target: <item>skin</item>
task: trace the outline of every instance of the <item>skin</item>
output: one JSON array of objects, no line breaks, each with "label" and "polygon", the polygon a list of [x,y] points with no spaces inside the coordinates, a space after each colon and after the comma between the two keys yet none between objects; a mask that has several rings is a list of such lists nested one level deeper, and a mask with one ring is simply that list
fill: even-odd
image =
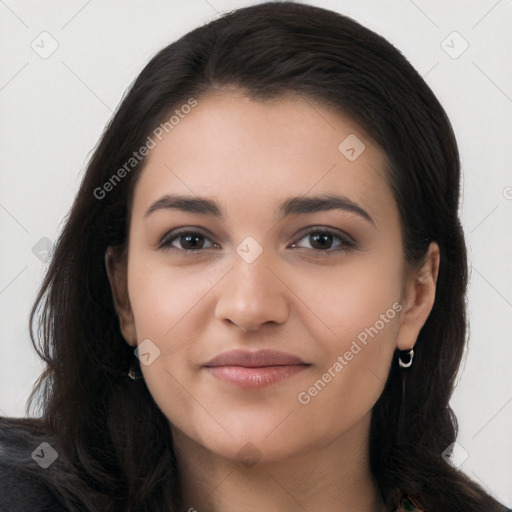
[{"label": "skin", "polygon": [[[200,97],[197,106],[150,152],[134,193],[127,259],[109,249],[106,264],[123,335],[132,348],[149,338],[161,352],[149,366],[141,365],[145,381],[156,403],[169,420],[181,476],[184,510],[213,511],[307,510],[376,512],[385,509],[369,467],[368,450],[371,410],[383,390],[395,348],[411,349],[433,306],[439,262],[439,248],[432,242],[423,266],[410,269],[404,262],[402,232],[397,207],[385,178],[385,156],[353,122],[323,105],[292,96],[271,102],[253,101],[237,90],[223,90]],[[260,389],[242,389],[213,377],[202,365],[223,351],[240,348],[250,350],[270,348],[296,355],[311,365],[305,370],[273,386]],[[344,195],[364,209],[373,219],[374,225],[358,214],[337,209],[278,218],[278,206],[287,198],[328,194]],[[397,302],[403,307],[306,405],[296,397],[311,387],[348,350],[359,334],[375,322]],[[212,216],[163,208],[143,217],[150,206],[167,193],[213,198],[226,215],[222,221]],[[337,147],[351,133],[365,143],[365,151],[352,162]],[[203,234],[191,244],[178,237],[169,243],[175,250],[158,246],[168,233],[182,226]],[[250,264],[235,250],[247,236],[252,236],[264,251]],[[355,240],[356,248],[345,247],[336,236],[319,244],[311,233],[328,227]],[[183,249],[198,247],[196,254],[183,254]],[[253,459],[241,461],[244,453]]]}]

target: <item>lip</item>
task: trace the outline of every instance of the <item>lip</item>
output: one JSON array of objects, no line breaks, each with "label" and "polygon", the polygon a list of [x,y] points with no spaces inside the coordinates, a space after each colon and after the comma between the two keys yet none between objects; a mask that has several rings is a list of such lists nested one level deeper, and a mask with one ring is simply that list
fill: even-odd
[{"label": "lip", "polygon": [[278,351],[270,350],[249,351],[243,350],[231,350],[220,354],[212,359],[204,365],[208,367],[231,366],[238,366],[252,368],[274,366],[285,366],[302,365],[307,363],[298,357],[293,355]]},{"label": "lip", "polygon": [[233,350],[219,354],[204,365],[205,369],[218,379],[244,388],[261,388],[279,383],[306,369],[310,365],[298,357],[293,355],[277,351],[267,350],[253,351]]}]

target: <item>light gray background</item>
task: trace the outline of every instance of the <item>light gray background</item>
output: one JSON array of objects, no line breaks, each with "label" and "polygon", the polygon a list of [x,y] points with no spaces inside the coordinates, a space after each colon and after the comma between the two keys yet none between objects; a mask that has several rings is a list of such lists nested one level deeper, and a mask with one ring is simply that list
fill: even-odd
[{"label": "light gray background", "polygon": [[[257,2],[235,0],[145,1],[69,0],[65,2],[26,0],[0,0],[0,219],[2,247],[0,254],[1,359],[0,364],[0,415],[25,416],[25,402],[36,378],[43,368],[28,338],[28,313],[45,270],[43,239],[55,240],[74,197],[87,160],[125,90],[154,52],[198,25],[214,18],[221,12]],[[459,444],[470,454],[460,468],[508,505],[512,507],[512,382],[510,366],[512,359],[512,174],[511,170],[512,98],[512,71],[510,56],[512,45],[512,0],[493,0],[326,0],[309,2],[347,14],[387,38],[399,48],[425,78],[445,107],[457,134],[464,173],[462,218],[466,234],[472,271],[469,295],[471,331],[470,346],[452,403],[460,424]],[[51,56],[43,55],[51,49],[52,38],[59,46]],[[470,47],[458,57],[466,40]]]}]

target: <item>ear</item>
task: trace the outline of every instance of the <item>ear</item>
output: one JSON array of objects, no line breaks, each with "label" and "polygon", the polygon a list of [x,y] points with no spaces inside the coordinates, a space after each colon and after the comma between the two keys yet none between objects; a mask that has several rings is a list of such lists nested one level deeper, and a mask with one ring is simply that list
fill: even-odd
[{"label": "ear", "polygon": [[119,246],[109,246],[106,251],[105,256],[105,265],[114,301],[114,306],[118,315],[120,328],[122,334],[128,344],[134,347],[137,345],[137,338],[134,319],[128,295],[127,276],[127,256],[121,251]]},{"label": "ear", "polygon": [[414,347],[421,329],[425,323],[432,309],[435,298],[437,280],[440,261],[440,252],[439,247],[435,242],[431,242],[424,262],[420,268],[410,272],[405,284],[402,300],[405,304],[401,317],[401,321],[396,344],[398,349],[403,350],[408,350]]}]

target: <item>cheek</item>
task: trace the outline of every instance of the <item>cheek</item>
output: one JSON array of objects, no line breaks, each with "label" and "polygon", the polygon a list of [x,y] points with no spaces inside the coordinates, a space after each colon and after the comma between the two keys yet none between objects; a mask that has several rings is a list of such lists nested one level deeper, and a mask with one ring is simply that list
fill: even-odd
[{"label": "cheek", "polygon": [[315,338],[322,347],[324,356],[314,375],[298,390],[297,399],[304,409],[303,414],[310,418],[323,418],[328,413],[331,419],[322,421],[316,428],[334,432],[347,430],[371,410],[383,391],[396,344],[396,337],[399,325],[399,315],[402,307],[398,300],[400,296],[398,292],[390,283],[387,289],[371,287],[371,282],[362,278],[354,289],[345,282],[345,289],[340,293],[325,294],[323,299],[328,306],[323,310],[326,318],[330,319],[330,328],[337,334]]},{"label": "cheek", "polygon": [[304,304],[305,314],[302,319],[308,321],[308,328],[322,344],[326,353],[344,351],[349,349],[352,341],[358,339],[363,343],[368,339],[379,339],[381,343],[393,338],[398,326],[398,314],[401,307],[398,303],[401,295],[401,272],[398,264],[375,258],[360,258],[344,265],[319,272],[304,273],[302,278],[295,281],[294,291]]},{"label": "cheek", "polygon": [[344,417],[356,418],[370,410],[382,392],[389,371],[389,367],[395,347],[402,306],[400,302],[401,281],[400,266],[382,261],[363,261],[344,270],[341,266],[326,279],[320,280],[323,284],[322,289],[318,289],[319,280],[313,276],[301,280],[301,286],[297,292],[315,315],[305,315],[302,319],[309,318],[307,327],[322,350],[322,359],[315,377],[301,389],[303,393],[301,403],[306,404],[311,414],[320,414],[323,408],[329,408],[338,403]]},{"label": "cheek", "polygon": [[207,269],[192,272],[189,268],[172,267],[142,254],[134,254],[129,261],[128,276],[128,287],[138,341],[149,339],[159,348],[159,354],[150,365],[141,364],[141,369],[147,386],[153,398],[162,412],[176,427],[190,429],[190,418],[194,418],[194,429],[205,419],[195,410],[197,404],[190,397],[190,370],[200,362],[194,348],[197,344],[198,336],[206,327],[208,320],[204,310],[208,294],[217,281]]},{"label": "cheek", "polygon": [[206,269],[192,271],[186,267],[171,267],[153,256],[144,257],[141,253],[141,256],[134,255],[129,262],[128,275],[128,291],[135,321],[136,329],[139,341],[146,338],[159,340],[159,349],[164,350],[178,350],[181,337],[174,336],[176,332],[184,333],[191,324],[192,316],[194,329],[201,328],[197,321],[205,321],[204,315],[196,317],[193,311],[201,309],[201,302],[215,284],[215,280]]}]

